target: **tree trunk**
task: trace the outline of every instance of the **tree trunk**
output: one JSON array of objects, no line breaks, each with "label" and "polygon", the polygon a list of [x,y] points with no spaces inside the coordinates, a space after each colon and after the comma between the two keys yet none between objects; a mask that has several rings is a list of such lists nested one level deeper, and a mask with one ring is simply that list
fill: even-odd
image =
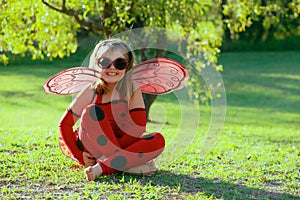
[{"label": "tree trunk", "polygon": [[144,92],[143,95],[146,111],[147,121],[151,121],[150,117],[149,119],[149,114],[150,108],[153,103],[157,97],[157,95],[145,94]]},{"label": "tree trunk", "polygon": [[[163,32],[159,32],[159,35],[157,39],[156,44],[155,58],[159,58],[166,57],[167,51],[167,37],[165,33]],[[151,121],[151,119],[149,119],[149,114],[152,103],[153,104],[157,97],[157,95],[147,94],[143,94],[143,96],[145,104],[147,117],[147,121]],[[146,56],[143,50],[140,52],[141,60],[142,61],[147,60]]]}]

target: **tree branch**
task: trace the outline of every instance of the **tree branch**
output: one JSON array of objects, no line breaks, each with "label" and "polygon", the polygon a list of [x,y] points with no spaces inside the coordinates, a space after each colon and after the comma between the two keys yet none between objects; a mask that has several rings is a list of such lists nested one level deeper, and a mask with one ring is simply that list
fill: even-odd
[{"label": "tree branch", "polygon": [[72,9],[68,9],[66,5],[66,0],[62,0],[62,4],[61,9],[58,8],[52,5],[44,0],[42,0],[43,5],[44,4],[51,9],[52,9],[58,12],[74,17],[74,18],[78,24],[79,23],[84,29],[89,30],[95,33],[98,33],[103,31],[104,29],[103,25],[97,21],[94,20],[90,17],[88,17],[84,18],[80,17],[83,13],[83,11],[77,11]]},{"label": "tree branch", "polygon": [[59,9],[53,6],[44,0],[42,0],[42,3],[46,5],[48,7],[54,10],[59,12],[64,13],[66,14],[64,10],[63,9]]},{"label": "tree branch", "polygon": [[66,9],[66,0],[62,0],[62,9]]}]

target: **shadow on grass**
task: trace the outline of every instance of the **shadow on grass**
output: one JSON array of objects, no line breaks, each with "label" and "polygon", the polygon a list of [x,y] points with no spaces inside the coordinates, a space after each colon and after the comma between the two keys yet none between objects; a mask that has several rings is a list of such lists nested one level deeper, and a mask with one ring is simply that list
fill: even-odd
[{"label": "shadow on grass", "polygon": [[257,108],[270,109],[275,111],[284,112],[296,113],[299,107],[299,103],[296,98],[300,93],[299,84],[299,80],[294,79],[282,78],[263,77],[263,75],[257,75],[247,75],[250,77],[256,77],[258,81],[248,78],[244,77],[238,82],[242,86],[247,86],[243,91],[242,88],[228,89],[227,92],[228,100],[227,104],[230,106],[237,106]]},{"label": "shadow on grass", "polygon": [[249,187],[241,184],[237,184],[223,181],[219,180],[210,180],[205,178],[197,177],[193,177],[192,175],[178,174],[173,173],[168,171],[159,171],[154,175],[150,177],[137,176],[125,174],[119,174],[113,175],[109,177],[102,177],[96,180],[103,183],[111,184],[113,182],[119,184],[130,184],[132,181],[132,179],[136,179],[140,184],[144,185],[151,184],[152,186],[167,187],[177,190],[179,189],[179,193],[183,195],[193,195],[199,192],[208,197],[222,198],[224,200],[241,199],[300,199],[300,196],[296,196],[289,194],[278,192],[269,191],[262,189]]},{"label": "shadow on grass", "polygon": [[226,90],[227,100],[227,105],[232,106],[258,108],[268,109],[280,112],[285,112],[296,113],[299,108],[299,104],[297,101],[297,97],[300,93],[299,85],[300,67],[299,69],[300,55],[300,51],[295,52],[268,52],[260,53],[262,52],[235,53],[223,54],[220,58],[220,63],[224,65],[224,71],[222,74]]}]

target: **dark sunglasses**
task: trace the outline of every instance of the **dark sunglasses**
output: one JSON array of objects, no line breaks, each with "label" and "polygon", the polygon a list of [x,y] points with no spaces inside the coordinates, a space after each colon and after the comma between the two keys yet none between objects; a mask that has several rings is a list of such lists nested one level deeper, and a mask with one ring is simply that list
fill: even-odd
[{"label": "dark sunglasses", "polygon": [[97,64],[100,68],[105,69],[109,68],[112,64],[113,64],[115,68],[119,70],[123,70],[123,69],[127,68],[128,64],[128,61],[124,58],[118,58],[113,61],[112,62],[109,58],[105,57],[101,57],[97,60]]}]

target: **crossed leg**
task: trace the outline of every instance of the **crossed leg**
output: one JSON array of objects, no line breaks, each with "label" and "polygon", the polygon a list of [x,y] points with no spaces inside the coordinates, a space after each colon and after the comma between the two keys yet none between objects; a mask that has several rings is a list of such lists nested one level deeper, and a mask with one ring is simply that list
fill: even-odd
[{"label": "crossed leg", "polygon": [[159,133],[154,133],[140,138],[132,144],[124,149],[121,149],[119,144],[108,121],[100,107],[93,105],[88,107],[87,107],[82,116],[82,120],[81,127],[79,131],[80,138],[87,149],[94,157],[98,158],[104,155],[106,158],[98,160],[98,163],[93,166],[87,167],[85,170],[88,180],[93,180],[100,175],[108,175],[120,171],[125,171],[130,173],[150,175],[157,170],[153,159],[162,153],[165,143],[163,136]]}]

